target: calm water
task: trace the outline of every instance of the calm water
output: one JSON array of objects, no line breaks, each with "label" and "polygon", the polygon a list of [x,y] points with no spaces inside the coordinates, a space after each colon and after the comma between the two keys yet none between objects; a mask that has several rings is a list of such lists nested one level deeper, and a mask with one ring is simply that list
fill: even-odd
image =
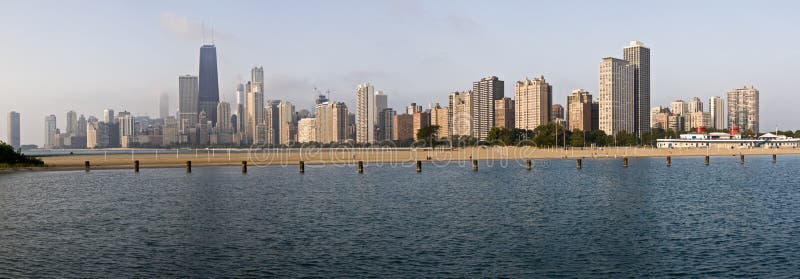
[{"label": "calm water", "polygon": [[305,175],[298,174],[296,167],[253,167],[243,176],[238,167],[196,167],[191,175],[180,169],[143,169],[138,175],[129,170],[78,172],[31,172],[0,175],[0,277],[55,276],[83,277],[230,276],[454,277],[657,276],[726,277],[737,276],[780,277],[800,274],[800,157],[783,156],[773,165],[768,157],[749,156],[743,167],[736,157],[714,157],[710,167],[703,166],[703,158],[674,158],[670,169],[665,166],[663,158],[633,159],[626,170],[618,160],[584,160],[583,170],[576,170],[574,160],[536,161],[531,173],[518,165],[503,166],[482,164],[476,173],[468,166],[435,167],[426,163],[420,175],[412,167],[366,166],[363,174],[356,173],[354,166],[334,167],[307,166]]}]

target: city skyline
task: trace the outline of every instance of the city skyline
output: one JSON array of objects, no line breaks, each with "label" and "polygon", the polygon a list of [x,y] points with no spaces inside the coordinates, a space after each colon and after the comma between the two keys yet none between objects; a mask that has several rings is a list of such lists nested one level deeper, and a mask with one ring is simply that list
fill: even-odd
[{"label": "city skyline", "polygon": [[[533,52],[505,44],[484,44],[459,50],[440,40],[424,44],[425,51],[399,51],[399,58],[372,59],[384,50],[392,39],[382,35],[376,37],[377,46],[361,47],[359,53],[344,52],[341,59],[353,61],[361,57],[367,62],[354,66],[326,56],[332,51],[351,46],[346,43],[304,45],[301,51],[291,53],[287,49],[304,41],[289,33],[265,26],[263,32],[274,31],[290,38],[277,46],[248,49],[248,35],[261,27],[241,28],[222,12],[211,12],[201,3],[197,9],[184,9],[175,3],[157,7],[151,4],[132,4],[118,5],[99,3],[88,10],[109,10],[142,9],[144,16],[125,15],[119,19],[122,26],[141,20],[148,21],[125,41],[108,43],[96,56],[88,56],[83,49],[70,56],[60,50],[32,46],[44,25],[73,19],[68,15],[55,13],[62,4],[57,3],[41,12],[48,19],[43,23],[33,23],[7,11],[25,11],[34,8],[23,3],[12,3],[0,20],[6,23],[15,22],[19,29],[0,31],[19,39],[7,43],[5,53],[27,53],[22,48],[39,49],[38,54],[27,65],[10,56],[3,65],[0,92],[15,101],[0,103],[0,109],[6,113],[13,110],[21,114],[22,144],[42,144],[44,138],[41,119],[50,114],[58,115],[58,127],[65,128],[65,112],[72,110],[88,116],[99,116],[105,108],[157,117],[158,113],[158,96],[163,93],[169,94],[170,111],[176,111],[178,89],[174,81],[177,74],[198,75],[198,49],[203,41],[197,30],[203,20],[216,31],[220,100],[235,104],[236,85],[247,78],[247,71],[254,65],[265,65],[265,100],[279,99],[292,102],[299,108],[313,108],[313,86],[332,90],[332,99],[354,108],[355,98],[351,88],[362,82],[377,84],[391,97],[389,107],[399,109],[412,101],[426,106],[430,103],[447,103],[448,92],[469,90],[469,82],[491,75],[506,81],[505,92],[513,92],[513,82],[528,76],[544,75],[553,86],[554,103],[563,103],[569,93],[578,87],[597,94],[597,64],[603,56],[619,57],[620,48],[632,40],[644,41],[652,50],[651,106],[666,105],[672,100],[697,96],[705,100],[712,96],[724,96],[728,90],[754,84],[766,96],[788,98],[791,87],[787,73],[791,72],[798,51],[779,44],[722,44],[737,37],[755,37],[764,41],[774,41],[785,38],[757,31],[785,18],[773,17],[759,24],[755,20],[745,27],[735,24],[718,25],[700,17],[705,12],[717,15],[739,11],[749,11],[754,4],[733,3],[726,7],[703,4],[683,16],[688,20],[670,28],[654,23],[645,23],[631,31],[608,29],[598,43],[581,46],[576,38],[558,37],[551,46],[571,55],[549,55],[552,47],[536,46]],[[449,11],[450,6],[442,3],[382,2],[364,4],[366,8],[393,17],[417,13],[437,27],[425,37],[453,33],[444,38],[464,39],[469,34],[506,41],[517,27],[508,27],[508,18],[480,16],[463,16],[463,9],[472,10],[479,7],[462,7]],[[56,26],[55,42],[73,50],[75,40],[90,43],[107,30],[88,19],[65,26]],[[788,115],[792,101],[773,103],[773,98],[764,98],[761,103],[761,130],[800,128]],[[126,55],[129,47],[121,44],[132,40],[147,41],[155,46],[135,58],[144,61],[125,68],[113,79],[102,73],[131,63],[130,57],[118,56],[116,64],[98,60],[110,53]],[[715,45],[722,48],[718,53],[692,54],[694,46],[715,42],[696,33],[680,35],[673,31],[690,24],[704,24],[700,30],[727,30]],[[57,71],[74,58],[86,59],[88,66],[65,72],[51,83],[29,82],[34,77],[32,65],[51,66]],[[592,9],[607,9],[595,3],[540,4],[535,6],[564,16],[567,8],[575,8],[577,13],[588,13]],[[577,29],[579,34],[588,34],[619,22],[611,19],[595,27],[582,24],[550,27],[540,31],[546,33]],[[65,27],[84,25],[92,36],[63,37]],[[513,13],[518,3],[504,2],[491,7],[480,7],[495,12]],[[779,49],[786,57],[780,59],[753,55],[763,49]],[[405,39],[420,26],[393,28]],[[753,17],[762,17],[770,13],[780,13],[782,9],[765,7],[759,10]],[[379,21],[375,27],[354,26],[349,21],[340,24],[359,30],[372,30],[387,24]],[[290,12],[298,9],[290,5],[276,7],[277,11]],[[648,4],[668,10],[678,8],[665,4]],[[114,86],[103,86],[97,82],[111,80]],[[7,139],[6,127],[2,127],[0,138]],[[496,26],[499,34],[487,35]],[[764,73],[766,66],[777,72]],[[16,34],[21,30],[26,31],[27,37]],[[687,61],[699,64],[687,68]],[[679,21],[667,16],[669,23]],[[151,67],[156,63],[166,63],[162,66]],[[162,40],[145,40],[154,36]],[[40,59],[52,60],[45,65]]]}]

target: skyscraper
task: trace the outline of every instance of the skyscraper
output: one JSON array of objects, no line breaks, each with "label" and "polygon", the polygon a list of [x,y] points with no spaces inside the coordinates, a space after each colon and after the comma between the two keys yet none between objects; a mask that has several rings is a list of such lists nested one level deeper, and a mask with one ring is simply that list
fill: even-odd
[{"label": "skyscraper", "polygon": [[720,129],[720,130],[725,128],[725,115],[724,102],[722,98],[718,96],[714,96],[709,99],[709,111],[711,119],[710,121],[711,127],[709,128],[716,129]]},{"label": "skyscraper", "polygon": [[118,114],[118,115],[120,142],[121,147],[126,148],[132,147],[136,140],[135,119],[130,112],[124,111]]},{"label": "skyscraper", "polygon": [[416,112],[421,112],[422,110],[422,106],[417,105],[416,103],[412,102],[406,108],[406,114],[412,115],[413,114]]},{"label": "skyscraper", "polygon": [[75,134],[80,137],[86,137],[87,121],[83,114],[82,114],[78,117],[77,122],[76,130]]},{"label": "skyscraper", "polygon": [[107,108],[109,109],[105,109],[103,113],[103,121],[106,123],[114,123],[115,119],[115,113],[113,109]]},{"label": "skyscraper", "polygon": [[[438,138],[442,138],[446,139],[450,137],[450,126],[449,128],[450,120],[449,118],[451,113],[449,107],[442,107],[437,103],[431,110],[431,125],[439,126],[438,133]],[[513,110],[513,100],[511,100],[511,106]],[[513,117],[513,111],[509,114]],[[513,120],[512,118],[511,123],[513,126]],[[498,102],[502,102],[502,100],[498,100]],[[503,100],[508,99],[507,97]]]},{"label": "skyscraper", "polygon": [[704,111],[703,106],[703,104],[699,97],[694,97],[692,98],[691,98],[688,104],[688,111],[686,112],[691,113],[700,112]]},{"label": "skyscraper", "polygon": [[396,114],[394,117],[392,127],[393,125],[393,140],[400,141],[411,140],[415,138],[414,131],[414,119],[413,114]]},{"label": "skyscraper", "polygon": [[745,86],[741,88],[728,91],[728,127],[738,126],[741,131],[750,131],[756,134],[759,132],[759,91],[752,86]]},{"label": "skyscraper", "polygon": [[198,81],[198,77],[190,75],[179,76],[179,120],[180,129],[185,129],[194,126],[198,121],[198,96],[199,92]]},{"label": "skyscraper", "polygon": [[551,121],[555,121],[560,119],[563,120],[565,115],[565,110],[563,106],[559,104],[553,104],[551,107],[550,119]]},{"label": "skyscraper", "polygon": [[216,125],[217,117],[216,108],[219,101],[219,91],[218,80],[217,63],[216,50],[215,45],[212,44],[208,45],[203,45],[200,49],[198,91],[199,92],[198,99],[198,112],[205,111],[208,118],[212,121],[212,125]]},{"label": "skyscraper", "polygon": [[15,149],[19,149],[21,144],[20,141],[20,114],[14,111],[10,111],[8,115],[8,123],[7,127],[8,131],[8,143]]},{"label": "skyscraper", "polygon": [[294,105],[287,101],[283,101],[278,104],[279,113],[279,117],[278,121],[279,125],[277,129],[279,135],[279,139],[278,143],[287,145],[292,143],[296,141],[295,138],[297,130],[296,125],[295,109]]},{"label": "skyscraper", "polygon": [[71,136],[76,134],[77,130],[78,121],[77,116],[77,112],[71,110],[67,112],[66,117],[66,132],[67,136]]},{"label": "skyscraper", "polygon": [[646,47],[642,42],[636,41],[631,41],[629,46],[625,47],[623,51],[624,59],[629,62],[629,66],[633,68],[633,85],[634,125],[634,131],[628,132],[635,132],[638,137],[650,132],[649,114],[651,97],[650,90],[650,49]]},{"label": "skyscraper", "polygon": [[57,124],[56,120],[57,120],[55,115],[50,115],[45,117],[44,146],[46,148],[53,148],[56,146],[56,142],[55,137],[57,133]]},{"label": "skyscraper", "polygon": [[159,97],[159,116],[162,120],[169,116],[169,95],[166,93],[161,93]]},{"label": "skyscraper", "polygon": [[688,105],[685,101],[681,100],[676,100],[670,103],[670,111],[675,115],[682,115],[688,113],[689,109]]},{"label": "skyscraper", "polygon": [[375,142],[373,130],[375,125],[373,115],[375,115],[374,111],[374,87],[368,83],[358,84],[356,91],[356,117],[355,121],[356,133],[356,142],[361,143],[371,143]]},{"label": "skyscraper", "polygon": [[316,142],[316,118],[302,118],[298,122],[297,142],[304,143],[312,142]]},{"label": "skyscraper", "polygon": [[591,119],[592,119],[591,113],[592,107],[592,96],[589,92],[582,89],[577,89],[572,91],[570,95],[567,98],[567,103],[568,129],[571,130],[592,131]]},{"label": "skyscraper", "polygon": [[[374,100],[374,106],[372,112],[373,121],[375,125],[373,130],[377,130],[380,125],[378,121],[379,115],[384,109],[388,108],[388,96],[381,90],[375,91]],[[373,138],[377,139],[377,135]],[[373,132],[373,134],[375,133],[377,132]]]},{"label": "skyscraper", "polygon": [[244,122],[246,111],[245,107],[246,105],[246,93],[245,89],[244,84],[240,83],[237,85],[236,96],[236,105],[237,103],[236,111],[237,127],[235,127],[236,132],[244,131],[244,127],[245,123]]},{"label": "skyscraper", "polygon": [[266,133],[265,132],[266,139],[265,144],[280,144],[280,108],[281,100],[270,100],[265,102],[264,113],[264,122]]},{"label": "skyscraper", "polygon": [[230,120],[231,118],[230,103],[222,101],[218,103],[217,110],[218,115],[217,116],[217,123],[215,127],[218,133],[227,134],[231,133],[233,129],[232,129]]},{"label": "skyscraper", "polygon": [[396,113],[392,108],[386,108],[379,113],[378,122],[379,129],[378,130],[377,140],[380,141],[393,140],[394,136],[394,117]]},{"label": "skyscraper", "polygon": [[495,122],[494,127],[497,127],[511,129],[515,128],[515,102],[513,99],[506,97],[495,101]]},{"label": "skyscraper", "polygon": [[246,116],[244,121],[245,123],[245,132],[250,143],[257,144],[264,144],[266,141],[266,127],[264,121],[264,84],[263,67],[254,67],[251,71],[251,80],[246,87],[246,102],[245,106]]},{"label": "skyscraper", "polygon": [[421,139],[417,135],[419,130],[426,127],[430,126],[431,119],[430,117],[430,113],[426,112],[415,112],[412,116],[412,136],[415,141]]},{"label": "skyscraper", "polygon": [[479,81],[473,82],[473,88],[471,96],[472,114],[472,136],[480,140],[484,140],[488,134],[489,130],[494,126],[495,122],[494,116],[495,112],[495,101],[504,98],[504,82],[495,76],[491,76],[483,78]]},{"label": "skyscraper", "polygon": [[[635,130],[634,83],[634,68],[630,66],[628,61],[611,57],[607,57],[602,60],[599,67],[599,129],[604,131],[607,135],[615,135],[621,131],[625,131],[632,134]],[[649,107],[646,114],[649,116]]]},{"label": "skyscraper", "polygon": [[474,114],[473,112],[472,99],[472,92],[459,92],[457,91],[450,94],[449,98],[450,114],[449,121],[450,125],[450,135],[453,137],[472,136],[472,118]]},{"label": "skyscraper", "polygon": [[550,119],[552,100],[552,86],[547,82],[543,76],[539,76],[533,80],[527,79],[515,82],[515,128],[529,130],[533,130],[541,125],[547,124]]},{"label": "skyscraper", "polygon": [[316,140],[321,143],[342,142],[347,141],[348,110],[345,104],[341,102],[327,102],[317,105],[316,110],[317,114],[316,121]]}]

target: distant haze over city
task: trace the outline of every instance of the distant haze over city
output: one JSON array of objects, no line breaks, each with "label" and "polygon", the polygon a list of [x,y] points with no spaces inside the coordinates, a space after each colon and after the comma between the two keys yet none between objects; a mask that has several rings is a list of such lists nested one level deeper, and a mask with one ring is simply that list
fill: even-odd
[{"label": "distant haze over city", "polygon": [[760,92],[761,132],[800,129],[795,107],[800,101],[795,80],[800,67],[798,3],[793,2],[685,1],[642,3],[635,1],[564,1],[552,2],[512,1],[263,1],[209,2],[189,1],[115,2],[27,1],[3,2],[0,12],[0,36],[4,37],[0,52],[0,139],[6,139],[8,111],[20,112],[22,144],[43,144],[45,116],[56,114],[59,128],[65,128],[67,111],[101,118],[105,108],[158,118],[160,94],[167,93],[172,115],[178,106],[178,76],[198,74],[198,55],[203,41],[216,44],[220,100],[236,104],[236,85],[249,80],[252,67],[264,66],[264,100],[284,100],[293,103],[298,110],[312,108],[317,90],[330,91],[331,99],[346,103],[354,113],[357,85],[368,82],[388,95],[388,106],[401,111],[411,102],[427,107],[429,103],[447,104],[449,92],[470,90],[473,82],[492,75],[505,81],[505,97],[514,97],[514,82],[543,75],[553,88],[553,104],[565,104],[568,93],[580,87],[598,96],[598,66],[604,57],[620,57],[622,49],[634,40],[643,41],[651,50],[651,106],[669,106],[672,100],[698,97],[706,103],[711,96],[725,97],[728,90],[754,85]]}]

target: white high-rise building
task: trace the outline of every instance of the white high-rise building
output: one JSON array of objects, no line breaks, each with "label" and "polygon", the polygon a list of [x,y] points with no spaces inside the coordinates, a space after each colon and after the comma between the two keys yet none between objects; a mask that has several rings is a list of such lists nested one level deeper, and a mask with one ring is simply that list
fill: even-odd
[{"label": "white high-rise building", "polygon": [[472,136],[472,127],[473,107],[471,103],[472,99],[472,92],[452,92],[449,97],[449,105],[450,109],[449,123],[450,129],[449,134],[454,137],[468,136]]},{"label": "white high-rise building", "polygon": [[583,89],[575,89],[571,93],[567,98],[567,111],[568,123],[567,125],[570,131],[574,130],[591,131],[592,127],[591,123],[592,119],[591,110],[592,112],[592,95],[587,91]]},{"label": "white high-rise building", "polygon": [[54,148],[56,143],[55,138],[55,134],[56,136],[58,130],[57,127],[57,120],[55,115],[50,115],[45,117],[45,126],[44,137],[45,135],[44,146],[46,148]]},{"label": "white high-rise building", "polygon": [[232,128],[230,120],[231,118],[231,112],[230,103],[222,101],[217,104],[217,115],[216,128],[218,132],[225,133],[232,133]]},{"label": "white high-rise building", "polygon": [[683,115],[688,113],[688,105],[685,101],[681,100],[676,100],[670,103],[670,111],[671,111],[673,115]]},{"label": "white high-rise building", "polygon": [[257,144],[265,144],[267,136],[264,116],[264,100],[263,67],[254,67],[251,71],[251,80],[246,88],[246,102],[245,106],[246,116],[244,121],[245,123],[245,132],[250,143]]},{"label": "white high-rise building", "polygon": [[720,129],[720,130],[725,128],[725,117],[724,100],[718,96],[714,96],[709,99],[709,111],[711,120],[710,121],[710,128],[715,129]]},{"label": "white high-rise building", "polygon": [[316,118],[303,118],[298,121],[298,142],[302,143],[317,142],[316,135]]},{"label": "white high-rise building", "polygon": [[694,97],[689,101],[688,106],[688,113],[702,112],[704,111],[703,107],[703,103],[699,97]]},{"label": "white high-rise building", "polygon": [[159,116],[162,120],[169,116],[170,115],[169,110],[169,95],[166,93],[161,93],[159,99]]},{"label": "white high-rise building", "polygon": [[632,134],[635,130],[634,95],[634,68],[630,66],[628,61],[611,57],[607,57],[602,60],[599,67],[599,90],[598,94],[599,110],[599,129],[604,131],[607,135],[615,135],[621,131],[625,131]]},{"label": "white high-rise building", "polygon": [[759,114],[759,91],[752,86],[745,86],[741,88],[728,91],[728,127],[731,128],[735,126],[739,127],[740,131],[750,131],[756,134],[759,132],[759,123],[760,119]]},{"label": "white high-rise building", "polygon": [[547,82],[543,76],[539,76],[533,80],[527,79],[515,82],[515,106],[514,110],[515,116],[515,128],[529,130],[533,130],[540,126],[548,123],[551,119],[552,93],[552,86]]},{"label": "white high-rise building", "polygon": [[199,88],[197,76],[187,75],[179,76],[179,119],[180,129],[185,129],[194,126],[198,122]]},{"label": "white high-rise building", "polygon": [[356,132],[356,142],[363,143],[373,143],[377,141],[376,130],[378,127],[378,121],[379,113],[388,107],[387,102],[388,104],[387,96],[380,90],[376,92],[371,84],[367,83],[359,84],[356,89],[356,120],[355,124]]},{"label": "white high-rise building", "polygon": [[126,148],[133,147],[133,144],[136,142],[135,119],[128,111],[124,111],[119,113],[117,119],[119,123],[119,129],[120,141],[121,147]]},{"label": "white high-rise building", "polygon": [[238,133],[244,131],[246,114],[246,93],[245,89],[244,84],[239,83],[237,86],[236,95],[236,106],[237,125],[236,129]]},{"label": "white high-rise building", "polygon": [[8,131],[8,143],[15,149],[19,149],[21,144],[20,141],[20,114],[14,111],[10,111],[8,115],[8,123],[7,127]]}]

